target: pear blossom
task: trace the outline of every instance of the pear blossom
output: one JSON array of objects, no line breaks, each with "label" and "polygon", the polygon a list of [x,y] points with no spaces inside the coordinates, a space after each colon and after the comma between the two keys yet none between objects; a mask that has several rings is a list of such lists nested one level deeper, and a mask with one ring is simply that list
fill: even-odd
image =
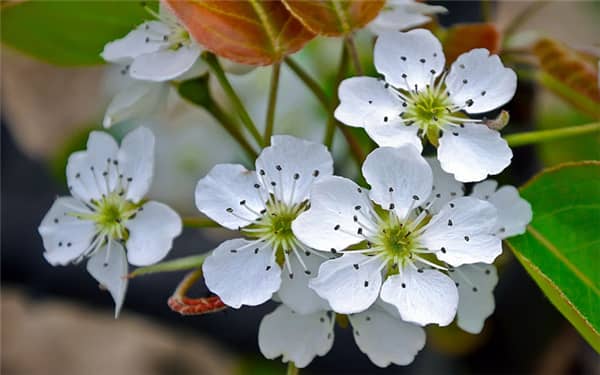
[{"label": "pear blossom", "polygon": [[[461,265],[448,274],[454,280],[459,292],[459,301],[457,313],[457,325],[465,331],[476,334],[482,331],[486,319],[493,313],[495,306],[493,291],[498,281],[497,271],[494,265],[481,263]],[[527,225],[532,220],[532,211],[531,206],[527,201],[520,197],[518,191],[515,187],[507,185],[499,188],[497,182],[493,180],[486,180],[473,186],[473,190],[469,196],[490,202],[497,209],[497,220],[490,233],[502,239],[524,233]],[[464,186],[442,170],[438,161],[433,158],[426,158],[433,172],[433,184],[437,199],[432,205],[427,202],[429,212],[434,214],[452,199],[464,195]]]},{"label": "pear blossom", "polygon": [[219,164],[197,183],[195,195],[196,206],[203,213],[224,227],[234,230],[239,230],[248,238],[239,238],[225,241],[209,255],[202,266],[207,287],[221,298],[226,305],[236,308],[246,305],[254,306],[266,302],[277,291],[282,301],[295,310],[304,313],[320,310],[325,302],[310,289],[305,287],[307,277],[316,272],[315,262],[323,255],[299,242],[290,229],[292,221],[307,208],[310,188],[314,182],[333,174],[333,162],[331,156],[323,145],[288,136],[272,136],[271,146],[265,148],[255,162],[256,172],[250,171],[238,164]]},{"label": "pear blossom", "polygon": [[516,74],[511,69],[504,67],[498,56],[492,55],[485,49],[474,49],[461,55],[451,66],[448,72],[444,71],[445,59],[440,42],[429,30],[416,29],[406,32],[389,32],[380,35],[375,44],[374,61],[377,71],[384,76],[383,80],[372,77],[355,77],[344,80],[339,87],[340,104],[335,111],[335,117],[346,125],[364,128],[370,137],[380,146],[396,147],[408,143],[422,151],[422,138],[426,137],[433,145],[438,146],[437,154],[443,170],[454,175],[457,180],[463,182],[481,181],[488,175],[500,173],[510,164],[512,153],[507,143],[498,132],[484,125],[483,120],[465,116],[467,115],[485,113],[500,107],[512,98],[516,89]]},{"label": "pear blossom", "polygon": [[502,251],[500,238],[491,234],[497,216],[495,207],[490,203],[471,197],[459,197],[450,201],[432,217],[425,208],[419,207],[425,201],[435,202],[435,195],[430,201],[433,179],[431,168],[413,145],[403,145],[397,148],[381,147],[372,152],[363,163],[362,172],[371,190],[359,186],[345,178],[333,176],[324,178],[314,183],[311,192],[311,207],[292,222],[292,230],[298,239],[314,249],[343,254],[338,258],[326,261],[320,266],[318,275],[308,283],[321,297],[327,300],[334,311],[346,314],[359,313],[369,308],[379,298],[394,306],[403,320],[421,325],[433,323],[443,326],[447,325],[455,318],[459,295],[454,281],[447,275],[454,268],[464,264],[491,263]]},{"label": "pear blossom", "polygon": [[172,12],[161,2],[158,13],[148,8],[146,9],[157,19],[150,21],[144,22],[124,37],[109,43],[105,46],[101,55],[106,61],[123,64],[123,74],[128,74],[135,79],[161,82],[171,80],[189,71],[193,67],[197,69],[206,69],[203,63],[198,59],[203,49],[193,38]]},{"label": "pear blossom", "polygon": [[178,214],[166,205],[155,201],[145,201],[144,197],[152,182],[154,159],[154,136],[147,128],[140,127],[125,136],[120,147],[109,133],[95,131],[90,134],[85,151],[76,152],[69,157],[66,171],[68,184],[72,197],[58,197],[43,219],[38,230],[42,237],[45,250],[44,257],[52,265],[65,265],[79,262],[88,257],[87,271],[109,291],[115,303],[115,316],[118,316],[123,303],[127,285],[128,262],[137,266],[146,266],[159,261],[165,257],[171,248],[173,239],[182,232],[182,223]]},{"label": "pear blossom", "polygon": [[375,19],[367,25],[368,29],[377,35],[390,31],[401,31],[425,24],[431,21],[430,15],[446,13],[447,9],[442,6],[428,4],[411,0],[387,0],[383,8]]}]

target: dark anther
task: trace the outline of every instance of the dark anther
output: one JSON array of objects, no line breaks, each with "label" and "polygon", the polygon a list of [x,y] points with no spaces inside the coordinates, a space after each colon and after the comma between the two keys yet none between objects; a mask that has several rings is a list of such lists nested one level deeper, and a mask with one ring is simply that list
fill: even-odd
[{"label": "dark anther", "polygon": [[63,243],[61,242],[59,242],[58,245],[60,247],[62,247]]},{"label": "dark anther", "polygon": [[384,122],[387,122],[388,121],[388,117],[386,115],[384,118]]},{"label": "dark anther", "polygon": [[440,198],[441,196],[440,192],[439,194],[438,192],[436,195],[436,198]]},{"label": "dark anther", "polygon": [[469,236],[464,236],[464,239],[467,243],[470,239]]},{"label": "dark anther", "polygon": [[472,288],[473,292],[477,292],[478,291],[477,287],[474,287]]},{"label": "dark anther", "polygon": [[340,229],[340,225],[338,224],[334,226],[334,230],[336,230],[336,231]]},{"label": "dark anther", "polygon": [[423,273],[423,269],[420,268],[418,269],[417,270],[418,273]]},{"label": "dark anther", "polygon": [[394,191],[393,187],[389,187],[388,190],[389,192],[393,192]]},{"label": "dark anther", "polygon": [[332,248],[330,249],[331,253],[336,254],[337,252],[335,248]]},{"label": "dark anther", "polygon": [[404,79],[408,77],[407,76],[404,72],[402,75],[402,79],[403,77]]},{"label": "dark anther", "polygon": [[402,105],[403,107],[407,107],[407,103],[405,102],[403,102]]},{"label": "dark anther", "polygon": [[474,103],[475,102],[471,99],[470,99],[466,101],[466,105],[469,107],[471,107]]},{"label": "dark anther", "polygon": [[353,266],[357,271],[359,268],[359,264],[353,264]]},{"label": "dark anther", "polygon": [[357,188],[357,191],[359,194],[362,193],[362,189],[360,188],[361,187]]},{"label": "dark anther", "polygon": [[256,183],[254,184],[254,188],[258,189],[259,187],[260,189],[260,184]]},{"label": "dark anther", "polygon": [[453,207],[454,209],[455,205],[454,203],[450,203],[449,205],[452,209]]},{"label": "dark anther", "polygon": [[71,247],[72,245],[71,241],[70,243],[69,241],[67,244],[67,247]]},{"label": "dark anther", "polygon": [[107,170],[106,172],[105,170],[102,174],[103,176],[107,176],[108,174]]},{"label": "dark anther", "polygon": [[387,89],[389,88],[389,84],[387,83],[385,83],[384,88]]},{"label": "dark anther", "polygon": [[406,61],[408,59],[404,56],[402,56],[400,57],[402,61]]},{"label": "dark anther", "polygon": [[303,272],[307,275],[311,275],[311,271],[310,270],[306,270]]},{"label": "dark anther", "polygon": [[465,65],[464,64],[460,64],[459,66],[461,69],[465,69]]},{"label": "dark anther", "polygon": [[80,173],[76,173],[75,177],[78,178],[80,178]]},{"label": "dark anther", "polygon": [[462,83],[465,84],[467,84],[469,82],[465,79],[463,79]]},{"label": "dark anther", "polygon": [[260,214],[264,214],[268,211],[266,209],[262,209],[260,212]]},{"label": "dark anther", "polygon": [[54,220],[54,223],[58,223],[59,221],[58,217],[57,219],[56,217]]},{"label": "dark anther", "polygon": [[455,282],[456,287],[460,286],[459,285],[459,283],[457,282]]},{"label": "dark anther", "polygon": [[230,213],[234,211],[233,210],[232,208],[227,208],[226,211]]},{"label": "dark anther", "polygon": [[321,321],[322,323],[326,321],[325,320],[322,316],[320,319],[320,323]]},{"label": "dark anther", "polygon": [[436,72],[434,69],[431,69],[430,72],[433,76]]},{"label": "dark anther", "polygon": [[295,173],[293,176],[294,179],[297,180],[300,178],[300,174],[299,173]]},{"label": "dark anther", "polygon": [[294,275],[293,273],[289,273],[289,278],[292,279],[293,279]]},{"label": "dark anther", "polygon": [[353,217],[353,221],[356,222],[358,221],[358,218],[355,214]]},{"label": "dark anther", "polygon": [[374,102],[371,100],[369,100],[368,103],[371,104]]},{"label": "dark anther", "polygon": [[364,282],[364,287],[368,287],[369,283],[366,279]]},{"label": "dark anther", "polygon": [[490,274],[490,270],[488,269],[486,269],[485,272],[486,275],[489,275]]},{"label": "dark anther", "polygon": [[243,200],[238,203],[241,205],[245,205],[246,201],[247,200]]},{"label": "dark anther", "polygon": [[441,249],[440,249],[442,253],[444,253],[445,255],[446,251],[445,247],[441,247]]},{"label": "dark anther", "polygon": [[486,91],[482,91],[481,94],[481,96],[485,96],[486,95]]},{"label": "dark anther", "polygon": [[452,226],[453,224],[452,220],[450,218],[448,221],[448,226]]},{"label": "dark anther", "polygon": [[317,177],[319,174],[320,173],[319,170],[314,170],[313,173],[313,177]]},{"label": "dark anther", "polygon": [[276,182],[272,181],[271,180],[271,184],[270,182],[271,186],[275,187],[277,185]]},{"label": "dark anther", "polygon": [[360,226],[357,230],[357,234],[360,235],[362,235],[363,230]]},{"label": "dark anther", "polygon": [[255,254],[258,254],[259,250],[259,248],[255,248],[254,251]]},{"label": "dark anther", "polygon": [[412,198],[414,200],[420,200],[419,196],[415,195],[413,195]]},{"label": "dark anther", "polygon": [[454,136],[458,136],[460,134],[457,132],[452,132],[452,133]]},{"label": "dark anther", "polygon": [[359,210],[362,208],[360,207],[362,206],[358,205],[354,207],[355,210]]},{"label": "dark anther", "polygon": [[233,253],[237,253],[237,250],[235,249],[231,249],[230,252]]},{"label": "dark anther", "polygon": [[263,176],[265,175],[265,172],[262,168],[259,172],[260,175]]},{"label": "dark anther", "polygon": [[390,203],[389,206],[389,210],[393,210],[395,208],[395,204],[394,203]]},{"label": "dark anther", "polygon": [[279,165],[277,165],[276,168],[279,172],[280,171],[282,170],[282,167]]},{"label": "dark anther", "polygon": [[133,178],[132,177],[128,177],[127,180],[128,182],[132,182]]},{"label": "dark anther", "polygon": [[423,58],[419,60],[421,63],[425,63],[426,61],[427,60]]},{"label": "dark anther", "polygon": [[272,268],[271,267],[269,264],[268,266],[266,266],[265,270],[268,271]]},{"label": "dark anther", "polygon": [[402,283],[401,286],[402,288],[406,288],[406,284],[404,283]]}]

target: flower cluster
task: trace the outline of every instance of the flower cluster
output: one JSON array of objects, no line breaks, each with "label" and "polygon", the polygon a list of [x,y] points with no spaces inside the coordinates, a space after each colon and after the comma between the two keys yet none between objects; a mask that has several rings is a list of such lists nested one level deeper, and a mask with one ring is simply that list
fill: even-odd
[{"label": "flower cluster", "polygon": [[[258,342],[264,356],[293,362],[298,367],[306,367],[315,356],[324,356],[333,346],[335,321],[348,320],[358,347],[378,366],[408,365],[425,345],[427,325],[447,326],[453,322],[469,333],[479,333],[494,309],[493,291],[499,279],[493,262],[502,252],[502,239],[522,233],[532,217],[531,208],[512,186],[499,187],[492,179],[475,184],[468,195],[462,182],[476,182],[503,171],[510,163],[513,154],[502,136],[477,115],[493,111],[509,101],[516,91],[516,74],[483,48],[464,53],[445,70],[446,62],[440,41],[425,28],[404,32],[394,30],[426,23],[431,15],[446,9],[408,1],[391,2],[369,26],[377,35],[373,59],[380,77],[351,77],[339,85],[339,104],[333,116],[345,125],[363,128],[379,147],[367,154],[360,171],[368,186],[362,186],[348,178],[334,174],[334,161],[326,146],[287,135],[275,135],[257,157],[252,171],[239,164],[218,164],[196,183],[195,204],[200,212],[223,227],[240,232],[239,238],[224,241],[208,255],[201,268],[207,288],[229,307],[255,306],[273,300],[281,304],[260,323]],[[67,164],[67,180],[72,197],[58,198],[39,226],[46,251],[43,256],[53,265],[76,263],[88,257],[87,271],[112,294],[118,314],[124,300],[129,263],[142,267],[164,259],[182,228],[180,216],[165,204],[144,200],[153,176],[155,136],[146,128],[140,127],[126,135],[120,146],[107,132],[91,132],[86,150],[73,154]],[[106,127],[150,109],[164,99],[165,81],[185,79],[207,71],[199,57],[203,49],[162,3],[156,20],[144,23],[124,37],[105,46],[103,58],[121,65],[121,73],[136,80],[110,103],[104,122]],[[436,157],[423,157],[424,139],[437,148]]]}]

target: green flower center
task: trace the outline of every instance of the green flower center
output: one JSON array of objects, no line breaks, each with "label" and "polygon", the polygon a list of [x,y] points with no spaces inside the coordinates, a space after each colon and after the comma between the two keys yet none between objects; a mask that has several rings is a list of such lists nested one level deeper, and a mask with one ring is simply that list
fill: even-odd
[{"label": "green flower center", "polygon": [[266,209],[262,217],[258,219],[255,223],[243,229],[249,237],[261,238],[272,242],[275,250],[289,250],[293,245],[295,241],[295,237],[292,230],[292,223],[297,217],[307,207],[304,203],[293,205],[288,205],[282,202],[270,200],[266,205]]},{"label": "green flower center", "polygon": [[451,122],[453,105],[447,96],[446,91],[435,87],[429,87],[416,93],[411,93],[408,98],[406,111],[404,113],[403,117],[415,122],[425,133],[429,135],[433,131],[439,130],[444,125]]},{"label": "green flower center", "polygon": [[106,235],[113,239],[123,240],[127,240],[129,235],[128,231],[125,225],[128,220],[134,217],[140,208],[142,204],[135,204],[125,199],[115,191],[98,201],[92,201],[94,212],[90,214],[77,214],[76,216],[82,219],[89,220],[95,222],[98,232]]}]

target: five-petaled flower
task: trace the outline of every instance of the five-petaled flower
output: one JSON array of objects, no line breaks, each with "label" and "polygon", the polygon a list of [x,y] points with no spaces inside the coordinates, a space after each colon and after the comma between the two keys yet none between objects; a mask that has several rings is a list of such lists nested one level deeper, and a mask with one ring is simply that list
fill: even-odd
[{"label": "five-petaled flower", "polygon": [[500,238],[490,233],[496,222],[496,210],[492,204],[472,197],[458,197],[445,204],[434,216],[427,210],[438,199],[435,190],[431,199],[433,178],[431,168],[413,145],[405,145],[398,148],[381,147],[375,150],[366,159],[362,169],[363,175],[371,187],[370,191],[343,177],[327,177],[315,183],[311,191],[311,207],[292,223],[293,232],[301,241],[315,249],[344,254],[340,257],[323,263],[316,278],[312,279],[309,285],[339,313],[359,313],[371,306],[380,295],[383,301],[395,306],[403,320],[422,325],[433,323],[447,326],[454,318],[458,303],[458,291],[454,282],[446,273],[452,273],[454,267],[481,262],[490,264],[502,251]]},{"label": "five-petaled flower", "polygon": [[483,120],[470,118],[462,113],[475,114],[489,112],[508,102],[514,95],[516,88],[516,74],[510,69],[503,66],[498,56],[492,55],[485,49],[475,49],[461,55],[452,65],[448,73],[444,72],[445,60],[441,44],[429,30],[417,29],[405,33],[391,32],[380,35],[375,45],[374,58],[376,70],[384,76],[384,81],[371,77],[357,77],[346,79],[339,87],[340,104],[335,111],[335,117],[347,125],[365,128],[370,137],[381,146],[395,147],[406,144],[411,144],[422,150],[422,137],[427,137],[432,144],[438,145],[438,157],[444,170],[453,174],[458,181],[467,182],[483,180],[487,175],[499,173],[510,164],[512,153],[506,142],[498,132],[484,125]]},{"label": "five-petaled flower", "polygon": [[152,182],[154,159],[154,136],[148,129],[140,127],[126,135],[120,147],[108,133],[95,131],[90,134],[87,145],[87,150],[74,153],[69,158],[66,171],[68,184],[72,197],[61,197],[56,200],[40,224],[39,231],[43,239],[46,260],[53,265],[63,265],[79,262],[88,256],[87,270],[98,282],[106,287],[116,303],[115,313],[117,317],[123,303],[127,284],[128,263],[139,266],[150,265],[163,259],[171,248],[173,239],[181,233],[182,223],[178,214],[163,203],[143,200]]},{"label": "five-petaled flower", "polygon": [[[242,305],[257,305],[267,301],[277,291],[281,300],[298,312],[306,313],[322,309],[325,302],[306,286],[306,279],[317,271],[315,266],[324,255],[309,248],[296,239],[291,229],[292,221],[307,208],[310,188],[314,182],[333,174],[333,162],[331,156],[323,145],[288,136],[272,136],[272,145],[264,149],[256,160],[256,173],[236,164],[223,164],[215,166],[208,174],[198,182],[195,195],[196,205],[200,211],[226,228],[242,231],[249,239],[240,238],[226,241],[214,250],[204,263],[203,270],[207,287],[231,307],[238,308]],[[281,266],[288,270],[283,276]]]},{"label": "five-petaled flower", "polygon": [[412,0],[387,0],[384,7],[374,20],[369,23],[367,27],[376,35],[391,31],[400,31],[423,25],[431,21],[430,15],[446,13],[447,9],[442,6],[436,5],[430,5]]}]

